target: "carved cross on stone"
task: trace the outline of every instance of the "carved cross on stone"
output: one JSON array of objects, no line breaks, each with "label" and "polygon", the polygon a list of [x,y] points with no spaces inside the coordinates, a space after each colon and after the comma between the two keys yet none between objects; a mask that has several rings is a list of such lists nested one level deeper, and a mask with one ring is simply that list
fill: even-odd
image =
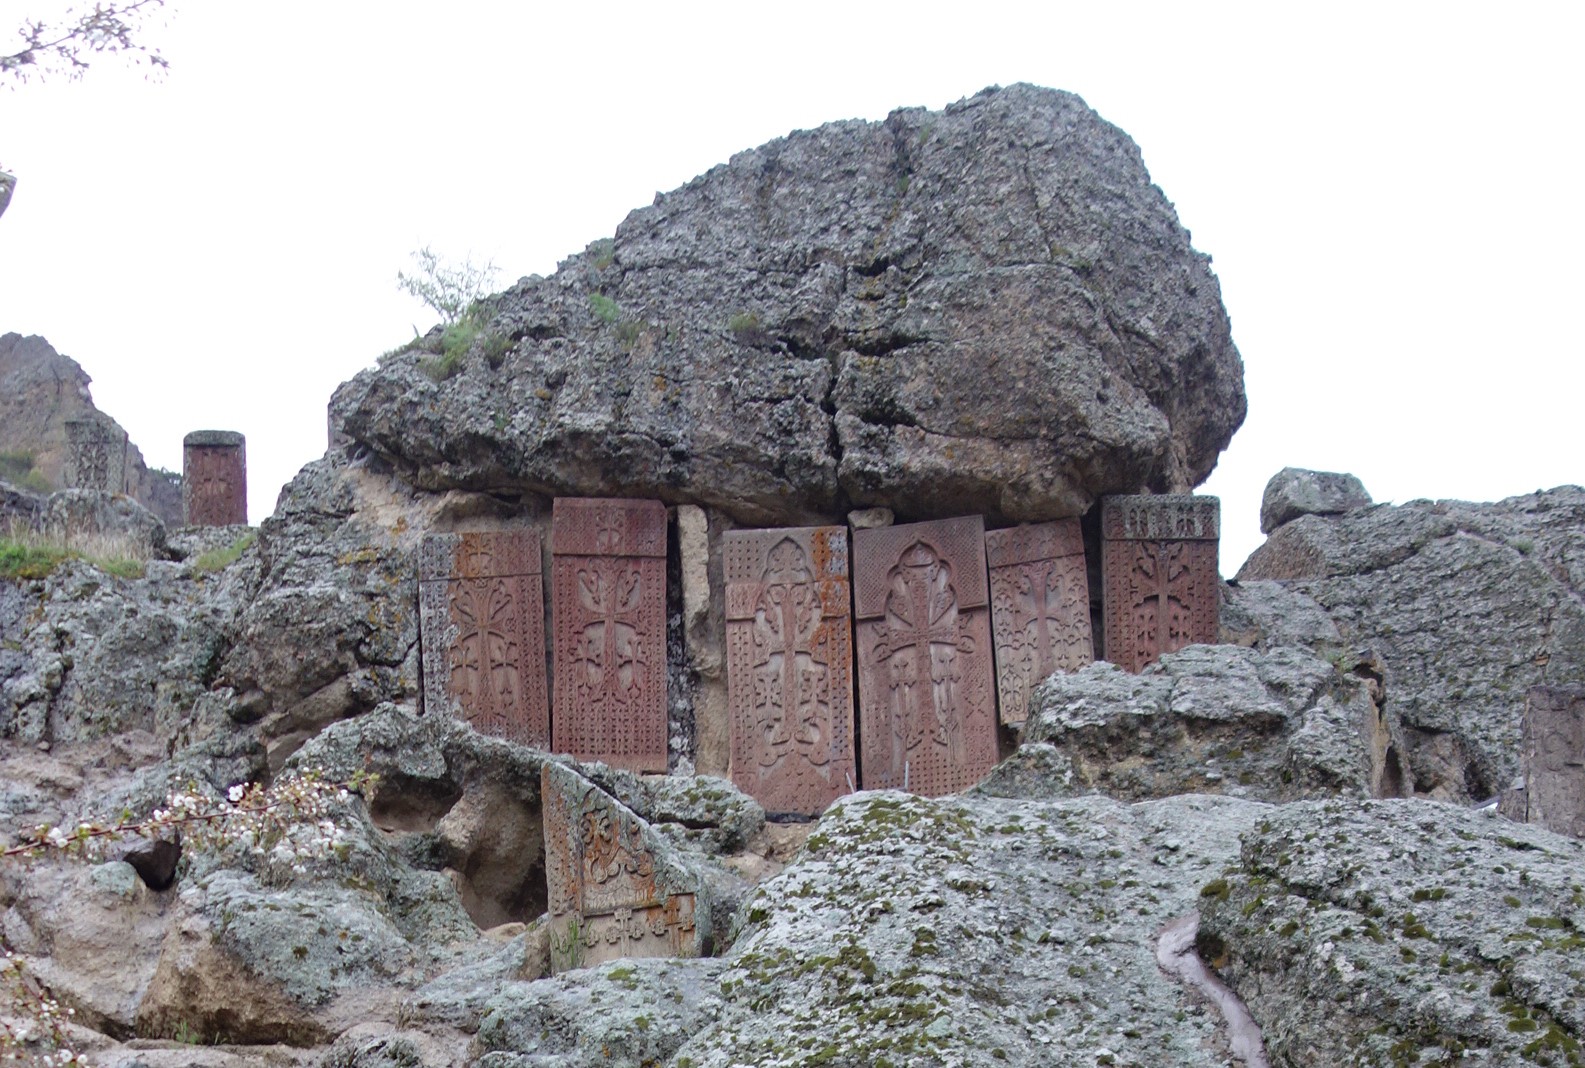
[{"label": "carved cross on stone", "polygon": [[855,571],[862,761],[865,788],[905,788],[928,796],[955,792],[974,784],[995,764],[996,748],[992,661],[982,519],[976,517],[855,531]]},{"label": "carved cross on stone", "polygon": [[68,450],[66,481],[70,487],[120,493],[125,491],[126,434],[102,415],[65,421]]},{"label": "carved cross on stone", "polygon": [[184,523],[190,526],[221,526],[247,524],[245,437],[241,434],[227,431],[193,431],[184,437],[184,469],[182,482]]},{"label": "carved cross on stone", "polygon": [[666,511],[660,501],[558,498],[553,505],[552,534],[555,653],[553,739],[554,750],[636,771],[667,771],[666,663],[665,654]]},{"label": "carved cross on stone", "polygon": [[1585,839],[1585,687],[1534,686],[1528,692],[1521,744],[1522,789],[1513,797],[1504,797],[1503,813],[1522,821],[1537,824],[1555,832]]},{"label": "carved cross on stone", "polygon": [[1034,686],[1055,671],[1074,671],[1093,661],[1089,586],[1080,521],[1075,518],[1043,524],[1017,527],[986,533],[987,562],[990,570],[992,620],[995,639],[999,705],[1001,722],[1019,726],[1027,719],[1030,694]]},{"label": "carved cross on stone", "polygon": [[1128,670],[1137,672],[1163,654],[1196,643],[1215,643],[1218,639],[1220,588],[1217,559],[1220,502],[1215,497],[1180,495],[1107,497],[1102,503],[1103,571],[1103,609],[1106,659]]},{"label": "carved cross on stone", "polygon": [[725,535],[723,547],[727,608],[728,698],[731,711],[732,780],[773,813],[817,815],[837,797],[855,788],[847,531],[839,527],[731,531]]},{"label": "carved cross on stone", "polygon": [[550,735],[545,663],[541,546],[537,531],[523,530],[427,535],[420,550],[420,617],[425,708],[430,712],[458,715],[480,731],[540,748],[549,748]]}]

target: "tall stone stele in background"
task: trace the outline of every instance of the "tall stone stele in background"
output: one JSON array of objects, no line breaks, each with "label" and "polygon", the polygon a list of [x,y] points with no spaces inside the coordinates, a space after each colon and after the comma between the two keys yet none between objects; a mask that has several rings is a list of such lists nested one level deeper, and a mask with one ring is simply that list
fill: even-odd
[{"label": "tall stone stele in background", "polygon": [[869,789],[898,788],[929,796],[958,792],[978,782],[997,760],[996,719],[983,521],[976,516],[855,531],[855,597],[863,785]]},{"label": "tall stone stele in background", "polygon": [[1073,518],[1048,523],[1020,526],[986,533],[985,540],[991,587],[992,624],[995,643],[1000,719],[1010,725],[1020,725],[1027,719],[1030,694],[1035,685],[1056,671],[1075,671],[1094,660],[1087,565],[1079,519]]},{"label": "tall stone stele in background", "polygon": [[184,523],[189,526],[212,526],[245,525],[247,521],[245,438],[240,432],[201,430],[188,433],[184,439],[184,458],[182,491]]},{"label": "tall stone stele in background", "polygon": [[84,417],[66,420],[65,425],[68,452],[65,476],[68,487],[118,493],[125,492],[125,473],[128,442],[126,433],[107,417],[95,413]]},{"label": "tall stone stele in background", "polygon": [[698,880],[663,841],[631,811],[570,769],[548,762],[541,770],[551,966],[553,973],[624,957],[700,956],[705,946],[709,912],[700,900]]},{"label": "tall stone stele in background", "polygon": [[1528,691],[1521,743],[1521,783],[1502,797],[1499,807],[1503,814],[1518,821],[1538,824],[1555,832],[1585,839],[1585,687],[1535,686]]},{"label": "tall stone stele in background", "polygon": [[1220,583],[1218,568],[1219,499],[1185,494],[1105,497],[1102,507],[1102,562],[1105,659],[1130,671],[1139,671],[1162,655],[1192,644],[1218,642]]},{"label": "tall stone stele in background", "polygon": [[668,771],[666,633],[666,509],[659,501],[599,498],[558,498],[554,501],[551,533],[554,651],[552,739],[554,751],[638,772]]},{"label": "tall stone stele in background", "polygon": [[480,731],[546,750],[551,742],[546,676],[541,541],[537,531],[525,528],[507,531],[432,534],[425,536],[420,553],[419,592],[424,702],[426,713],[457,715]]},{"label": "tall stone stele in background", "polygon": [[836,798],[855,789],[852,648],[847,530],[841,526],[730,531],[724,535],[728,683],[732,781],[774,814],[818,815]]}]

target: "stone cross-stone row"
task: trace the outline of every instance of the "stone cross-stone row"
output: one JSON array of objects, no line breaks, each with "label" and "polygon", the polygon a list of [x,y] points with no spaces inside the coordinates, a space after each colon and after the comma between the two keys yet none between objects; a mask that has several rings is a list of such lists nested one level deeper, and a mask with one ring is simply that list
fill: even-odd
[{"label": "stone cross-stone row", "polygon": [[[997,722],[1017,727],[1027,718],[1032,687],[1054,671],[1074,671],[1094,659],[1088,574],[1079,519],[985,531],[979,516],[854,531],[850,582],[849,529],[837,526],[729,531],[722,540],[732,780],[772,812],[813,815],[860,785],[938,795],[965,789],[983,776],[998,759]],[[425,705],[453,712],[484,731],[557,752],[642,772],[667,771],[666,509],[659,501],[562,498],[554,502],[550,536],[554,687],[546,686],[541,538],[534,529],[428,535],[420,552],[420,597]],[[1135,672],[1166,651],[1217,639],[1218,601],[1218,503],[1214,497],[1162,496],[1108,497],[1101,511],[1104,647],[1108,659]]]}]

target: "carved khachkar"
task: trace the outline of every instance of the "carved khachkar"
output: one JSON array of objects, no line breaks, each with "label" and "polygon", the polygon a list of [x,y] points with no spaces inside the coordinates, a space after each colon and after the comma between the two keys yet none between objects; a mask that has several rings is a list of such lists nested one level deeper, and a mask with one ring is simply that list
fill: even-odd
[{"label": "carved khachkar", "polygon": [[1520,812],[1504,797],[1503,813],[1562,834],[1585,838],[1585,687],[1535,686],[1529,690],[1521,743],[1522,789],[1514,792]]},{"label": "carved khachkar", "polygon": [[1075,671],[1094,660],[1088,579],[1080,522],[1077,518],[988,532],[984,537],[990,575],[992,621],[995,644],[1000,719],[1006,724],[1021,725],[1027,718],[1030,695],[1035,685],[1056,671]]},{"label": "carved khachkar", "polygon": [[724,535],[728,689],[731,729],[731,775],[734,782],[773,813],[818,815],[836,798],[855,789],[851,663],[852,659],[847,531],[840,527],[732,531]]},{"label": "carved khachkar", "polygon": [[983,521],[978,516],[854,532],[855,604],[863,785],[868,789],[905,788],[928,796],[955,792],[974,784],[995,764],[997,752]]},{"label": "carved khachkar", "polygon": [[666,513],[662,503],[643,500],[562,498],[554,501],[552,526],[554,662],[553,750],[635,771],[665,772],[668,766],[665,643]]},{"label": "carved khachkar", "polygon": [[193,431],[184,437],[184,466],[182,484],[184,524],[191,526],[222,526],[247,524],[245,437],[240,433],[225,431]]},{"label": "carved khachkar", "polygon": [[66,481],[70,487],[124,493],[127,434],[104,416],[86,418],[66,420],[65,425],[68,449]]},{"label": "carved khachkar", "polygon": [[536,530],[434,534],[425,536],[420,552],[419,593],[424,702],[427,712],[458,715],[482,732],[540,748],[550,748],[550,731],[546,681],[541,542]]},{"label": "carved khachkar", "polygon": [[652,830],[626,807],[566,767],[547,762],[541,772],[549,919],[548,930],[553,973],[624,957],[698,956],[704,947],[709,910],[699,906],[697,881]]},{"label": "carved khachkar", "polygon": [[1219,500],[1215,497],[1182,495],[1114,496],[1102,501],[1104,658],[1130,671],[1138,671],[1164,654],[1194,643],[1215,643],[1218,639],[1220,588],[1218,561]]}]

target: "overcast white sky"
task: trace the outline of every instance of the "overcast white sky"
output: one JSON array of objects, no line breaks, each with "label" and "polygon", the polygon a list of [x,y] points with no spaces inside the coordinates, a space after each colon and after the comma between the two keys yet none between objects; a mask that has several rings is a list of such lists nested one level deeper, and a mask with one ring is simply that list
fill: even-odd
[{"label": "overcast white sky", "polygon": [[[1245,367],[1251,414],[1204,491],[1223,497],[1225,574],[1261,541],[1256,520],[1264,481],[1284,464],[1356,472],[1378,500],[1447,497],[1490,499],[1584,479],[1580,433],[1585,374],[1579,322],[1585,241],[1580,192],[1585,4],[978,4],[601,4],[176,0],[147,32],[171,61],[169,76],[152,83],[106,59],[83,79],[0,88],[0,160],[20,181],[0,228],[0,330],[42,334],[92,374],[95,402],[127,427],[151,464],[180,470],[182,434],[203,427],[247,434],[252,521],[270,514],[281,485],[325,447],[325,404],[334,387],[434,318],[393,285],[414,247],[494,258],[504,277],[551,272],[560,258],[613,231],[625,214],[739,151],[799,128],[921,104],[935,109],[990,85],[1026,81],[1072,90],[1140,143],[1148,166],[1219,275]],[[57,1],[0,4],[0,33]]]}]

